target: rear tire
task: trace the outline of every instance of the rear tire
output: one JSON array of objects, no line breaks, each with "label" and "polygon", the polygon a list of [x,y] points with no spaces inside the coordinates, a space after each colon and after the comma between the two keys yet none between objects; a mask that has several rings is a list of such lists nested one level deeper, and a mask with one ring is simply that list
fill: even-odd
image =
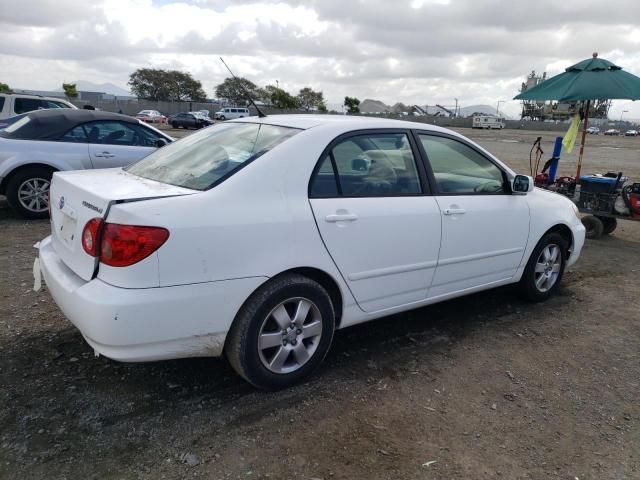
[{"label": "rear tire", "polygon": [[266,390],[276,390],[292,386],[309,376],[322,362],[331,345],[334,331],[335,313],[329,294],[320,284],[306,277],[296,274],[287,274],[272,279],[252,294],[239,311],[229,332],[225,346],[225,355],[236,372],[255,387]]},{"label": "rear tire", "polygon": [[173,122],[172,121],[171,126],[174,129],[178,129],[178,127],[177,123]]},{"label": "rear tire", "polygon": [[531,302],[540,302],[546,300],[557,291],[563,275],[566,263],[568,245],[566,240],[559,233],[551,232],[543,236],[534,249],[528,261],[521,279],[518,285],[519,291],[522,297]]},{"label": "rear tire", "polygon": [[19,215],[24,218],[31,219],[37,219],[48,218],[49,214],[48,210],[50,182],[53,174],[53,170],[43,167],[28,167],[14,174],[8,181],[6,192],[7,201],[10,207]]},{"label": "rear tire", "polygon": [[617,219],[614,217],[596,217],[602,222],[603,226],[603,230],[602,234],[604,235],[608,235],[612,233],[616,230],[617,226]]},{"label": "rear tire", "polygon": [[600,218],[592,215],[589,215],[582,218],[581,220],[586,230],[586,238],[591,239],[598,239],[602,236],[604,229],[604,225]]}]

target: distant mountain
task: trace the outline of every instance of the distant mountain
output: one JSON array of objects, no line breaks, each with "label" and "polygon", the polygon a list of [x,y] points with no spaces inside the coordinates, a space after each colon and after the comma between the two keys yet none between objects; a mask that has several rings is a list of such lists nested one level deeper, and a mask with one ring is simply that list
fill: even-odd
[{"label": "distant mountain", "polygon": [[[68,83],[75,83],[78,91],[100,92],[118,96],[129,96],[133,95],[129,91],[119,87],[111,83],[106,83],[98,84],[88,81],[80,80],[76,80],[78,81]],[[62,91],[62,88],[58,88],[54,91]]]},{"label": "distant mountain", "polygon": [[360,112],[365,113],[378,113],[387,112],[391,111],[391,107],[378,100],[366,99],[361,102],[359,106]]},{"label": "distant mountain", "polygon": [[[475,113],[488,114],[492,115],[496,115],[496,108],[492,106],[486,105],[473,105],[466,107],[460,108],[459,111],[460,116],[465,117],[473,115]],[[511,117],[507,115],[503,112],[500,112],[500,116],[506,119],[511,119]]]}]

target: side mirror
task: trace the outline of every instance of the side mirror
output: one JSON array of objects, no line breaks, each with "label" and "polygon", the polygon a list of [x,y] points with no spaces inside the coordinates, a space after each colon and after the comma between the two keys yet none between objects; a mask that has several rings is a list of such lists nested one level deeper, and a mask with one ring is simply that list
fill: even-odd
[{"label": "side mirror", "polygon": [[168,143],[168,141],[164,139],[161,138],[156,140],[155,145],[157,148],[161,148],[167,145]]},{"label": "side mirror", "polygon": [[367,172],[369,168],[369,164],[366,159],[357,158],[356,159],[352,159],[351,164],[351,169],[352,171],[356,171]]},{"label": "side mirror", "polygon": [[513,180],[511,185],[512,191],[515,194],[523,195],[529,192],[533,191],[534,185],[534,179],[530,176],[520,175],[516,175]]}]

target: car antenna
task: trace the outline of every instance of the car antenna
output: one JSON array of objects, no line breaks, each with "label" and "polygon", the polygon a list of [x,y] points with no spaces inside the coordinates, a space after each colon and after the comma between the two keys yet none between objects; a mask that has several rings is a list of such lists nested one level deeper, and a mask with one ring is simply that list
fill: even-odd
[{"label": "car antenna", "polygon": [[244,87],[240,81],[233,73],[221,57],[219,57],[224,66],[225,66],[233,78],[238,81],[238,85],[242,90],[244,94],[249,100],[258,113],[258,117],[263,118],[267,116],[260,110],[251,96]]}]

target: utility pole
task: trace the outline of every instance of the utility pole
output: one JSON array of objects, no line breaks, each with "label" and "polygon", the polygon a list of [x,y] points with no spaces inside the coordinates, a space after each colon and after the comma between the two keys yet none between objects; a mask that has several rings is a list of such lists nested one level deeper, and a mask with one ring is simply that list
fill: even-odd
[{"label": "utility pole", "polygon": [[457,118],[458,116],[458,100],[459,99],[455,98],[455,103],[454,118]]},{"label": "utility pole", "polygon": [[505,101],[503,100],[499,100],[497,103],[496,112],[498,117],[500,117],[499,107],[501,103],[505,103]]},{"label": "utility pole", "polygon": [[276,78],[275,83],[276,81],[276,86],[279,90],[279,82]]},{"label": "utility pole", "polygon": [[624,113],[628,113],[628,110],[623,110],[621,113],[619,121],[620,125],[621,124],[623,115]]}]

